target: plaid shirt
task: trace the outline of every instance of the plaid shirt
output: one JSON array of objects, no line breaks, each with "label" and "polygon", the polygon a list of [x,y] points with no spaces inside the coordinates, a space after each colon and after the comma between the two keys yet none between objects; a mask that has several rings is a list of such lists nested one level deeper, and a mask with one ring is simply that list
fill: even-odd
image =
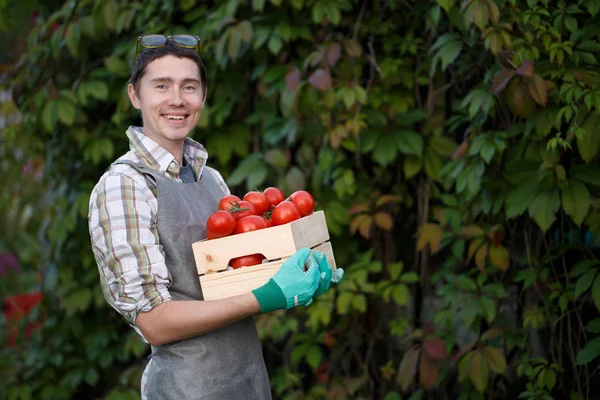
[{"label": "plaid shirt", "polygon": [[[156,225],[158,204],[155,188],[148,185],[144,176],[130,166],[121,164],[112,167],[101,178],[91,193],[88,218],[93,250],[100,274],[103,293],[110,305],[126,318],[133,328],[143,337],[142,332],[134,325],[138,312],[147,312],[162,303],[172,300],[168,290],[171,279],[165,260]],[[179,175],[180,167],[172,154],[142,133],[142,128],[132,126],[126,131],[130,142],[130,151],[120,158],[137,162],[141,161],[174,180],[181,182]],[[208,154],[202,145],[187,137],[184,146],[184,155],[198,178],[204,170],[215,175],[227,194],[229,190],[221,175],[215,170],[206,166]]]}]

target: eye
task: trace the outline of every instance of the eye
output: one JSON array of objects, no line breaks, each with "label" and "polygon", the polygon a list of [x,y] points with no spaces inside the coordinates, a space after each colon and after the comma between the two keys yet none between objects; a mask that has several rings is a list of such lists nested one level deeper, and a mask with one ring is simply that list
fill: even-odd
[{"label": "eye", "polygon": [[185,85],[184,90],[190,91],[194,91],[196,89],[195,86],[189,85],[187,86],[186,87]]},{"label": "eye", "polygon": [[158,89],[164,89],[167,87],[163,84],[160,84],[155,87]]}]

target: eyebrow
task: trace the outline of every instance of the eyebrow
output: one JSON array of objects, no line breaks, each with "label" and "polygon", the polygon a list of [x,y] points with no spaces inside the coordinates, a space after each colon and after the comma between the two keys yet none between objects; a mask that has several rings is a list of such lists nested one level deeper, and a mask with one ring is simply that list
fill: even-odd
[{"label": "eyebrow", "polygon": [[[158,82],[162,82],[173,83],[174,79],[170,77],[159,77],[149,80],[153,83]],[[199,79],[195,78],[184,78],[181,83],[187,83],[191,82],[196,83],[200,85],[201,83]]]}]

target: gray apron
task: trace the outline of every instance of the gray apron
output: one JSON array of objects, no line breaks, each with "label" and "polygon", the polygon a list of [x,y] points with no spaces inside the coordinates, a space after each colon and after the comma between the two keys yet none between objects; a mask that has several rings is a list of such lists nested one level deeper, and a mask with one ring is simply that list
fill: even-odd
[{"label": "gray apron", "polygon": [[[160,346],[153,346],[147,381],[148,400],[254,400],[271,399],[269,381],[260,343],[253,319],[249,317],[206,334]],[[225,193],[211,172],[205,171],[198,182],[184,183],[175,181],[142,163],[135,163],[121,159],[114,164],[128,164],[146,176],[148,182],[157,188],[158,207],[157,228],[172,281],[169,291],[173,300],[204,300],[192,250],[192,243],[206,238],[206,219],[217,209],[218,203]]]}]

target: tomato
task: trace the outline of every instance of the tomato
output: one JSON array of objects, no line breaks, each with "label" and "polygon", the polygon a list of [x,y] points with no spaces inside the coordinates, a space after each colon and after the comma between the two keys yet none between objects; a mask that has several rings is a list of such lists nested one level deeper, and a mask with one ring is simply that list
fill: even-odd
[{"label": "tomato", "polygon": [[261,264],[265,257],[261,254],[253,254],[249,255],[235,258],[230,261],[230,266],[234,269]]},{"label": "tomato", "polygon": [[315,204],[313,196],[305,190],[300,190],[293,193],[288,199],[293,202],[296,206],[300,212],[303,217],[309,215],[313,213]]},{"label": "tomato", "polygon": [[226,236],[230,235],[233,231],[236,224],[236,220],[234,216],[229,212],[224,210],[220,210],[210,215],[207,221],[207,237],[209,233],[212,238],[217,238]]},{"label": "tomato", "polygon": [[267,187],[263,192],[267,200],[271,206],[273,208],[283,201],[284,201],[285,197],[283,192],[279,189],[274,187]]},{"label": "tomato", "polygon": [[270,205],[265,195],[258,191],[249,191],[243,198],[244,201],[247,201],[253,204],[255,209],[256,215],[261,215],[268,210]]},{"label": "tomato", "polygon": [[301,214],[295,204],[290,201],[283,201],[275,207],[272,213],[271,217],[271,221],[274,226],[278,225],[282,225],[293,221],[301,218]]},{"label": "tomato", "polygon": [[268,218],[264,218],[266,223],[267,223],[267,227],[272,227],[273,225],[270,219]]},{"label": "tomato", "polygon": [[267,228],[267,223],[262,216],[250,215],[245,217],[238,220],[233,231],[233,234],[238,234],[252,231]]},{"label": "tomato", "polygon": [[238,206],[229,209],[229,212],[234,216],[237,221],[247,216],[253,215],[257,215],[253,204],[247,201],[242,200],[238,202]]},{"label": "tomato", "polygon": [[241,200],[238,196],[232,195],[227,195],[220,199],[218,206],[218,210],[228,210],[237,203],[241,201]]}]

